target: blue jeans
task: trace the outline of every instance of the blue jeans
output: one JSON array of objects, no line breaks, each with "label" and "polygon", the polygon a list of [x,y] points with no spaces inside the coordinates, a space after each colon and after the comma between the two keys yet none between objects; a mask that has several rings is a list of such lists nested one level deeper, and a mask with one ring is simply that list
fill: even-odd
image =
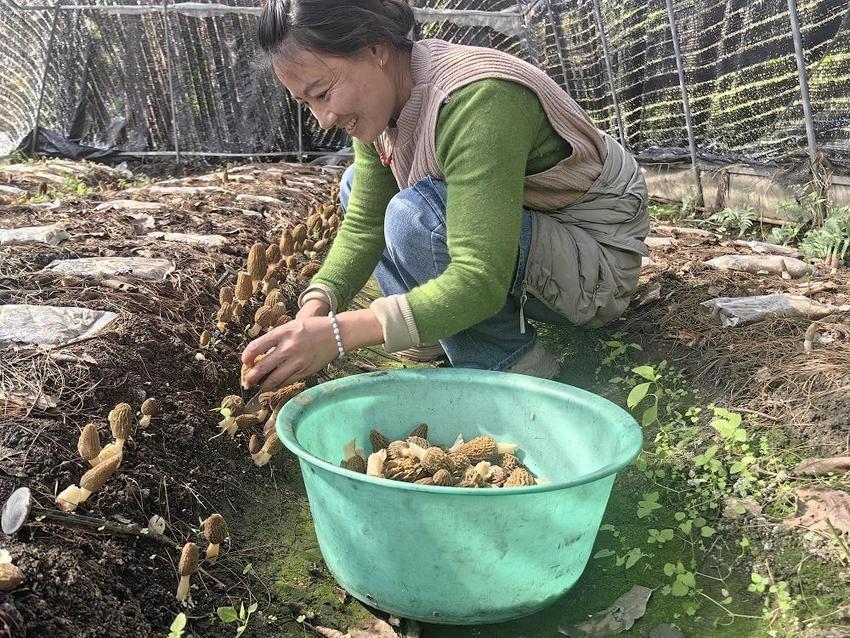
[{"label": "blue jeans", "polygon": [[[445,182],[426,178],[393,196],[388,205],[384,222],[386,249],[373,274],[384,295],[403,294],[441,274],[450,262],[446,236],[446,208],[447,188]],[[520,328],[520,311],[521,287],[531,240],[532,213],[524,209],[515,272],[510,291],[506,292],[505,304],[495,315],[459,333],[439,340],[453,367],[505,370],[533,346],[536,336],[536,330],[526,322],[524,334]],[[545,307],[539,300],[529,296],[524,307],[524,316],[554,323],[567,322],[564,318]],[[343,175],[340,187],[340,198],[343,209],[347,208],[354,176],[354,167],[350,166]]]}]

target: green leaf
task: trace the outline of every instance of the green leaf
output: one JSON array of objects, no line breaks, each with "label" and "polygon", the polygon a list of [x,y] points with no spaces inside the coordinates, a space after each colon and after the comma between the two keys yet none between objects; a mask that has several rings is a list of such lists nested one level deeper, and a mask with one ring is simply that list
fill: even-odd
[{"label": "green leaf", "polygon": [[696,583],[694,574],[690,572],[685,572],[677,576],[677,580],[678,580],[687,586],[692,589],[696,589]]},{"label": "green leaf", "polygon": [[664,566],[663,570],[665,575],[669,577],[671,577],[675,572],[675,566],[671,563],[666,563]]},{"label": "green leaf", "polygon": [[683,512],[679,511],[674,514],[674,519],[677,521],[682,521],[686,518],[686,514]]},{"label": "green leaf", "polygon": [[683,583],[677,579],[672,585],[671,592],[673,596],[682,597],[687,595],[690,589]]},{"label": "green leaf", "polygon": [[249,614],[256,612],[258,607],[258,604],[255,602],[249,606],[248,611]]},{"label": "green leaf", "polygon": [[615,555],[615,551],[608,549],[603,549],[596,552],[593,556],[593,558],[596,559],[606,558]]},{"label": "green leaf", "polygon": [[245,575],[249,573],[253,568],[252,563],[250,562],[246,564],[246,565],[243,569],[243,575]]},{"label": "green leaf", "polygon": [[182,631],[185,627],[187,622],[187,618],[185,613],[180,612],[174,619],[170,627],[170,631],[174,632],[178,632]]},{"label": "green leaf", "polygon": [[245,620],[246,616],[245,612],[244,603],[240,602],[240,608],[239,613],[238,615],[240,620]]},{"label": "green leaf", "polygon": [[657,402],[645,410],[641,418],[641,425],[645,427],[650,425],[657,420],[658,413],[658,409]]},{"label": "green leaf", "polygon": [[686,520],[678,526],[681,531],[685,534],[690,534],[692,527],[692,521],[690,520]]},{"label": "green leaf", "polygon": [[231,606],[226,606],[224,607],[218,607],[217,610],[218,617],[224,622],[227,623],[234,622],[238,620],[238,616],[236,610]]},{"label": "green leaf", "polygon": [[630,392],[627,399],[627,408],[632,409],[640,403],[646,396],[651,385],[649,382],[636,385]]},{"label": "green leaf", "polygon": [[703,526],[701,529],[701,536],[704,537],[709,537],[713,536],[716,532],[717,531],[713,528],[709,526]]},{"label": "green leaf", "polygon": [[654,368],[651,366],[646,365],[644,366],[640,366],[632,369],[632,372],[649,381],[653,382],[657,380]]},{"label": "green leaf", "polygon": [[629,569],[637,563],[644,555],[639,548],[636,548],[629,552],[628,559],[625,564],[625,568]]},{"label": "green leaf", "polygon": [[604,524],[600,526],[600,531],[614,531],[615,529],[614,525],[608,524]]}]

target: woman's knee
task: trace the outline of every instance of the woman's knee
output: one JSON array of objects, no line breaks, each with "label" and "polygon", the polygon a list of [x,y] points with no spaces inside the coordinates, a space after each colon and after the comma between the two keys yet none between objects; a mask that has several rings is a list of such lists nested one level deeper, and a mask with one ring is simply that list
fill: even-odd
[{"label": "woman's knee", "polygon": [[387,207],[384,227],[387,247],[418,245],[432,241],[434,234],[445,236],[445,183],[431,180],[422,180],[412,187],[402,190],[391,199]]}]

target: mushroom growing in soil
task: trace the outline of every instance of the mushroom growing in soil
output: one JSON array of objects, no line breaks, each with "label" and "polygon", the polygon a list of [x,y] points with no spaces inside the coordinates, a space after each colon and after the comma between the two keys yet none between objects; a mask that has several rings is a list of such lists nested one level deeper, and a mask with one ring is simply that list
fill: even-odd
[{"label": "mushroom growing in soil", "polygon": [[115,442],[109,444],[103,448],[99,456],[99,462],[102,462],[115,455],[121,456],[123,453],[123,448],[126,441],[129,437],[133,416],[133,411],[131,406],[127,403],[118,403],[108,415],[111,429]]},{"label": "mushroom growing in soil", "polygon": [[310,262],[301,268],[298,274],[299,279],[304,281],[308,281],[321,269],[321,264],[316,262]]},{"label": "mushroom growing in soil", "polygon": [[56,497],[56,502],[60,509],[67,512],[74,511],[79,503],[80,499],[80,489],[77,485],[72,484],[60,492]]},{"label": "mushroom growing in soil", "polygon": [[209,543],[206,552],[206,558],[210,563],[214,563],[217,559],[219,555],[219,547],[226,537],[226,529],[225,522],[222,516],[218,513],[214,513],[203,522],[204,535]]},{"label": "mushroom growing in soil", "polygon": [[282,449],[283,446],[275,432],[270,432],[261,449],[254,459],[254,463],[258,466],[263,466],[268,463],[272,456]]},{"label": "mushroom growing in soil", "polygon": [[279,243],[279,249],[282,256],[285,257],[292,255],[294,243],[292,235],[290,230],[286,229],[282,231]]},{"label": "mushroom growing in soil", "polygon": [[98,465],[98,457],[102,449],[98,432],[95,424],[89,423],[83,428],[78,441],[78,451],[83,460],[87,461],[93,466]]},{"label": "mushroom growing in soil", "polygon": [[198,549],[195,543],[190,542],[185,544],[182,550],[178,568],[178,574],[180,578],[176,594],[176,597],[179,602],[185,602],[189,594],[190,578],[198,569]]},{"label": "mushroom growing in soil", "polygon": [[237,277],[236,289],[235,291],[236,299],[244,305],[246,303],[250,300],[253,294],[253,285],[251,275],[245,272],[240,272]]},{"label": "mushroom growing in soil", "polygon": [[141,411],[142,417],[139,423],[140,428],[144,429],[149,426],[152,416],[156,416],[158,405],[155,398],[148,398],[141,404]]},{"label": "mushroom growing in soil", "polygon": [[253,339],[260,335],[264,330],[272,325],[272,320],[274,316],[274,309],[264,305],[259,307],[255,313],[254,319],[254,323],[248,331],[248,336]]},{"label": "mushroom growing in soil", "polygon": [[80,479],[79,498],[78,504],[86,501],[92,493],[100,489],[115,472],[121,460],[121,454],[111,457],[86,472]]},{"label": "mushroom growing in soil", "polygon": [[248,272],[252,280],[252,287],[253,293],[256,293],[265,275],[268,268],[268,263],[264,244],[257,242],[250,249],[247,262],[247,266]]},{"label": "mushroom growing in soil", "polygon": [[232,436],[236,433],[238,427],[236,422],[236,418],[242,415],[245,406],[242,398],[237,395],[229,395],[222,399],[219,410],[223,418],[218,424],[221,429]]},{"label": "mushroom growing in soil", "polygon": [[0,591],[7,592],[12,590],[19,586],[23,581],[23,575],[20,569],[12,563],[2,563],[0,566]]},{"label": "mushroom growing in soil", "polygon": [[234,299],[234,289],[228,286],[223,286],[219,291],[219,301],[220,305],[224,305],[226,303],[231,303]]},{"label": "mushroom growing in soil", "polygon": [[211,333],[207,330],[203,330],[200,336],[199,341],[199,345],[202,349],[206,348],[210,345],[211,339]]}]

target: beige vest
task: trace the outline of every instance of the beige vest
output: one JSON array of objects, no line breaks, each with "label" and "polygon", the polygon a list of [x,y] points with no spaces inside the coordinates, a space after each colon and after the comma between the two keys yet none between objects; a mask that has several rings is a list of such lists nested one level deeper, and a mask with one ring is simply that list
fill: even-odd
[{"label": "beige vest", "polygon": [[581,108],[544,72],[517,58],[497,50],[459,45],[433,39],[414,42],[411,62],[413,86],[410,97],[400,113],[396,128],[387,128],[375,143],[378,152],[392,157],[391,169],[401,190],[426,177],[444,179],[436,158],[436,127],[440,108],[452,92],[470,83],[484,79],[504,79],[523,84],[537,95],[551,124],[558,134],[572,146],[573,154],[548,170],[525,178],[524,207],[545,211],[558,210],[574,202],[587,192],[601,172],[607,153],[606,144],[602,136]]}]

